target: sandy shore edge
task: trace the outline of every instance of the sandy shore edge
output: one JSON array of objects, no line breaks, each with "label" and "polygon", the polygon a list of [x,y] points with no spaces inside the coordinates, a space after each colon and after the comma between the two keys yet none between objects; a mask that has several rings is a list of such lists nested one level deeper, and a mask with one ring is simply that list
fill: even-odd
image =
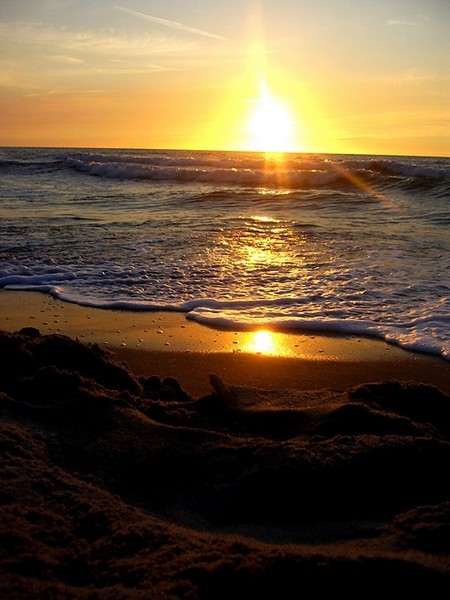
[{"label": "sandy shore edge", "polygon": [[35,327],[43,334],[59,333],[89,343],[97,343],[112,350],[137,374],[175,377],[190,394],[198,396],[209,392],[208,374],[215,373],[230,383],[268,389],[279,388],[309,389],[332,388],[344,389],[361,383],[394,379],[432,384],[450,393],[450,363],[440,358],[407,351],[381,341],[354,336],[322,335],[310,333],[246,332],[224,331],[206,327],[186,319],[184,314],[171,312],[130,312],[88,308],[61,301],[43,293],[0,290],[0,329],[11,332],[30,326]]}]

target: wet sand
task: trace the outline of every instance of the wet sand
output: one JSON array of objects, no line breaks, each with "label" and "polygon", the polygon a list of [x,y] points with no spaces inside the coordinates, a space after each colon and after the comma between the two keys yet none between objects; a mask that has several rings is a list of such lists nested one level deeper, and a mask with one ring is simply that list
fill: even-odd
[{"label": "wet sand", "polygon": [[407,351],[381,341],[353,336],[266,332],[262,337],[257,331],[237,332],[212,329],[186,319],[183,314],[166,312],[136,312],[112,311],[82,307],[57,300],[47,295],[31,292],[15,292],[1,290],[0,295],[0,329],[12,332],[27,326],[37,327],[42,334],[57,333],[70,336],[86,343],[95,343],[113,350],[137,374],[175,377],[194,397],[209,392],[209,374],[216,373],[231,383],[266,388],[319,389],[325,387],[344,389],[359,383],[397,379],[433,384],[450,393],[450,363],[442,359]]}]

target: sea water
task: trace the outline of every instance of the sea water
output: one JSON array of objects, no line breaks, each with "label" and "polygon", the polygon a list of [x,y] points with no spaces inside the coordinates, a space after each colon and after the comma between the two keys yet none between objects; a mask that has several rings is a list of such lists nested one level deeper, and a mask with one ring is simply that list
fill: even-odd
[{"label": "sea water", "polygon": [[128,150],[4,148],[0,152],[0,288],[39,291],[81,305],[133,311],[171,310],[184,312],[186,317],[210,325],[244,329],[253,327],[336,332],[377,337],[410,349],[440,355],[450,361],[450,158],[299,154],[267,155],[259,153]]}]

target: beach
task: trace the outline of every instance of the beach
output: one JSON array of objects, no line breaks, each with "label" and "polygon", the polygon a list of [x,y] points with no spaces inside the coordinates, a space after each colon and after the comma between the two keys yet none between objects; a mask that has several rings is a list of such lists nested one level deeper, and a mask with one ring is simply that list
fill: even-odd
[{"label": "beach", "polygon": [[0,600],[297,600],[301,598],[448,598],[450,594],[450,159],[448,50],[449,2],[355,2],[271,2],[73,2],[0,2],[0,114],[4,116],[0,134]]},{"label": "beach", "polygon": [[351,597],[361,596],[361,584],[380,594],[388,589],[405,592],[420,591],[434,598],[450,589],[450,488],[447,475],[450,447],[449,361],[406,351],[380,341],[356,337],[273,332],[255,339],[256,331],[216,330],[190,321],[180,313],[113,311],[76,306],[39,293],[0,291],[2,474],[0,494],[2,534],[0,593],[9,598],[163,598],[296,597],[304,588],[326,593],[344,591]]}]

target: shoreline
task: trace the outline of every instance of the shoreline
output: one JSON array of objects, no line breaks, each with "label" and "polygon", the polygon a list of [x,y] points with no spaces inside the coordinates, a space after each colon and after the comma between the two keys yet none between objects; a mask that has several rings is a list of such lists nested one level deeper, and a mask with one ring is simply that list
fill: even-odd
[{"label": "shoreline", "polygon": [[184,313],[168,312],[134,312],[89,308],[61,301],[43,293],[0,290],[0,329],[10,332],[17,331],[24,327],[36,327],[43,335],[56,333],[74,338],[84,343],[96,343],[113,351],[136,375],[153,375],[176,378],[188,393],[197,396],[210,392],[209,374],[215,373],[229,383],[267,389],[282,388],[307,389],[336,388],[343,389],[364,383],[396,379],[431,384],[450,394],[450,364],[442,358],[409,351],[376,339],[353,336],[305,332],[245,331],[218,330],[186,319]]}]

